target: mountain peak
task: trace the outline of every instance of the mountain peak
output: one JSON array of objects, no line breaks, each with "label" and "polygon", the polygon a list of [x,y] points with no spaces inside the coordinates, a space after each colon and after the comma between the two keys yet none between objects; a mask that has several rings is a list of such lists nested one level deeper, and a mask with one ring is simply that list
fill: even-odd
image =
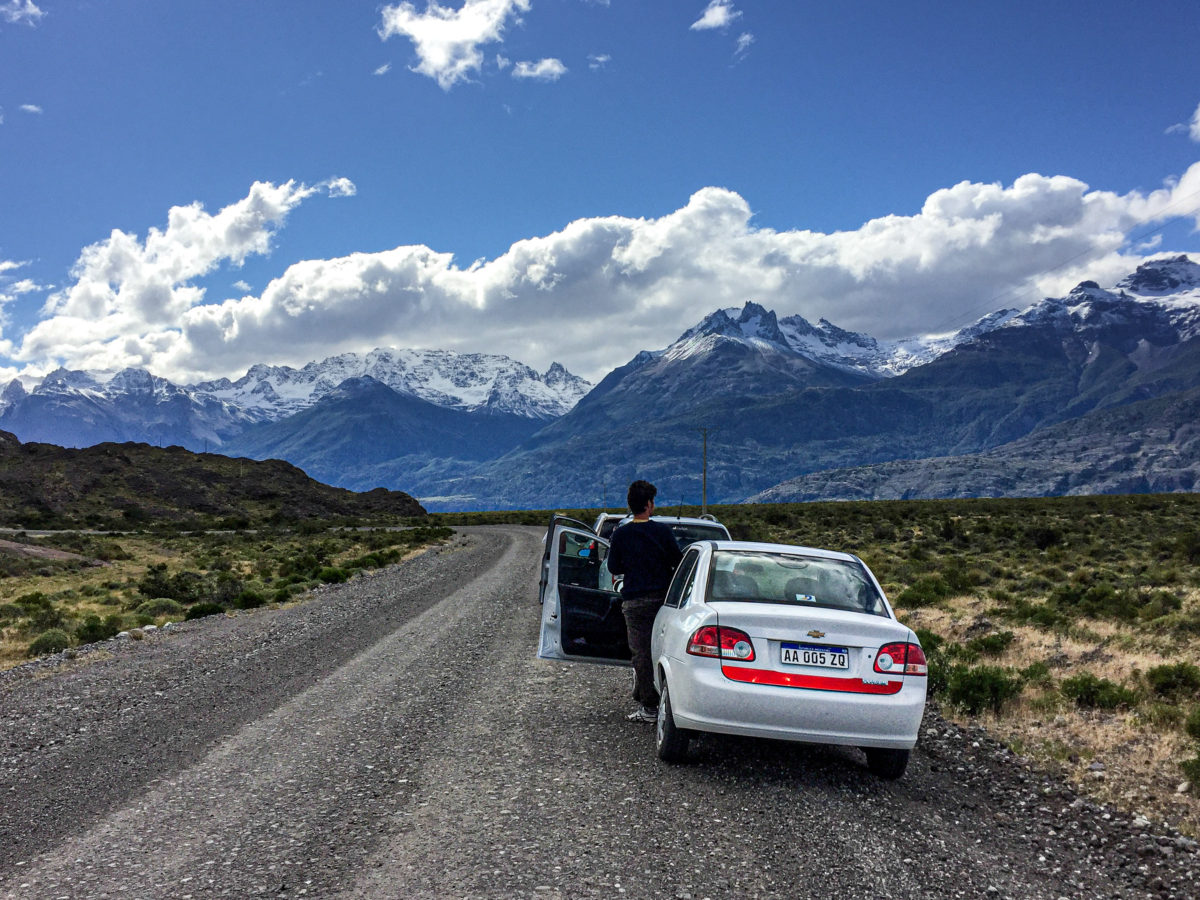
[{"label": "mountain peak", "polygon": [[154,376],[146,369],[130,367],[122,370],[112,377],[106,386],[109,392],[120,392],[130,394],[148,394],[153,393],[156,385]]},{"label": "mountain peak", "polygon": [[675,343],[680,343],[704,336],[724,336],[742,340],[762,340],[788,348],[788,341],[780,329],[775,312],[753,301],[747,301],[740,311],[735,308],[719,309],[709,315],[697,325],[685,332]]},{"label": "mountain peak", "polygon": [[1117,286],[1139,295],[1159,295],[1177,292],[1181,289],[1200,288],[1200,264],[1195,263],[1186,254],[1174,257],[1149,261],[1138,267],[1136,271],[1119,282]]},{"label": "mountain peak", "polygon": [[40,390],[73,390],[101,390],[101,383],[88,372],[80,370],[71,370],[61,367],[46,375],[39,386]]}]

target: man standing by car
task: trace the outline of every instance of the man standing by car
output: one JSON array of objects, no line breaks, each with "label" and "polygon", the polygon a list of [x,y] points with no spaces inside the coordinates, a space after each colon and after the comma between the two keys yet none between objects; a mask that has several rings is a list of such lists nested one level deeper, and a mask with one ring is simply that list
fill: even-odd
[{"label": "man standing by car", "polygon": [[670,529],[660,522],[651,521],[657,488],[645,480],[636,480],[628,488],[627,501],[634,519],[613,532],[607,563],[611,573],[625,576],[622,588],[622,607],[635,674],[634,698],[640,706],[627,717],[630,721],[651,723],[657,719],[659,695],[654,685],[651,655],[651,637],[655,617],[664,600],[669,584],[682,555]]}]

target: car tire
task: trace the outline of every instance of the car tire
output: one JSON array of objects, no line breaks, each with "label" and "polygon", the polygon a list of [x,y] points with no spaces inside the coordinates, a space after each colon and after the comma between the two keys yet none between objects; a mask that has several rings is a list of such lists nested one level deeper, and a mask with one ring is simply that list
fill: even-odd
[{"label": "car tire", "polygon": [[911,750],[876,748],[865,748],[868,766],[871,773],[884,780],[895,780],[900,778],[905,772],[910,756]]},{"label": "car tire", "polygon": [[664,679],[662,685],[657,722],[655,731],[657,756],[662,760],[671,763],[677,763],[685,761],[691,734],[688,730],[678,728],[674,723],[668,685]]}]

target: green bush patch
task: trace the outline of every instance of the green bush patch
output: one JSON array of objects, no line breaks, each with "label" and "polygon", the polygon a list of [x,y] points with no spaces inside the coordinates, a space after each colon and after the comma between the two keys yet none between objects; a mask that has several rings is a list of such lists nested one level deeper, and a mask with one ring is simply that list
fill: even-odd
[{"label": "green bush patch", "polygon": [[117,614],[111,614],[102,620],[100,616],[95,614],[89,614],[76,629],[76,638],[80,644],[96,643],[113,637],[121,631],[121,616]]},{"label": "green bush patch", "polygon": [[1200,692],[1200,668],[1190,662],[1179,662],[1152,667],[1146,673],[1146,679],[1153,691],[1160,696],[1193,696]]},{"label": "green bush patch", "polygon": [[196,619],[212,615],[225,614],[225,608],[219,604],[211,602],[203,602],[193,605],[188,609],[185,617],[185,621]]},{"label": "green bush patch", "polygon": [[1121,707],[1132,707],[1137,705],[1138,697],[1136,693],[1107,679],[1100,678],[1090,673],[1085,672],[1063,680],[1060,686],[1061,693],[1081,708],[1115,709]]},{"label": "green bush patch", "polygon": [[53,628],[45,631],[41,634],[29,645],[28,656],[35,657],[56,653],[66,649],[71,646],[71,640],[66,631],[60,628]]},{"label": "green bush patch", "polygon": [[180,617],[184,615],[184,606],[177,601],[170,598],[161,597],[144,601],[136,607],[134,611],[135,615],[148,617],[152,620],[162,616],[175,617]]},{"label": "green bush patch", "polygon": [[951,703],[971,714],[978,714],[986,710],[999,713],[1004,703],[1020,694],[1022,689],[1022,681],[1019,675],[1009,669],[995,666],[969,666],[962,664],[956,664],[950,667],[947,676],[946,696]]}]

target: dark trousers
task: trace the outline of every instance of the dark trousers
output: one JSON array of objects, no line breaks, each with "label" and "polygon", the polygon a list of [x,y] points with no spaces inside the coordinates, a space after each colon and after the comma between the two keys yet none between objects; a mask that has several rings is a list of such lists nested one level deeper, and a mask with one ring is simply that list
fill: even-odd
[{"label": "dark trousers", "polygon": [[659,694],[654,685],[651,646],[652,630],[656,615],[663,602],[662,597],[647,597],[627,600],[623,605],[622,610],[626,623],[628,644],[631,651],[635,675],[634,700],[648,708],[658,708]]}]

